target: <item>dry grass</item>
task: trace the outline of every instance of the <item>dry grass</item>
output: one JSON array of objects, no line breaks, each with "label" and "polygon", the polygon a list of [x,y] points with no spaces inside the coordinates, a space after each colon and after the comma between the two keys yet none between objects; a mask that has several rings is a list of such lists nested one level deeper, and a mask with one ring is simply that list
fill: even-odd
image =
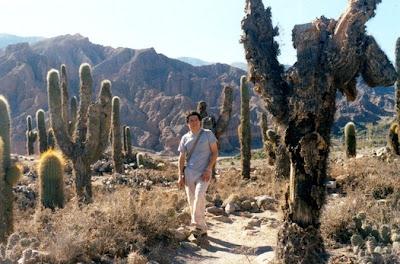
[{"label": "dry grass", "polygon": [[178,227],[180,223],[176,219],[176,215],[182,208],[176,207],[185,203],[178,201],[184,199],[183,195],[175,192],[169,192],[165,190],[143,191],[137,191],[126,188],[122,188],[116,192],[101,196],[96,198],[94,203],[81,208],[73,201],[69,202],[65,207],[54,212],[47,210],[37,210],[35,216],[29,221],[20,218],[15,231],[26,232],[31,236],[37,237],[41,243],[41,249],[49,252],[54,263],[65,263],[88,262],[92,260],[98,260],[105,255],[113,258],[126,258],[131,251],[139,251],[148,255],[152,258],[165,263],[154,249],[159,245],[163,247],[173,246],[175,242],[168,229]]},{"label": "dry grass", "polygon": [[355,231],[355,225],[352,218],[362,211],[366,214],[366,222],[376,229],[385,224],[393,227],[400,226],[400,183],[398,174],[400,166],[396,160],[390,159],[387,161],[383,161],[376,157],[366,156],[361,158],[348,160],[331,164],[331,177],[336,179],[340,189],[345,196],[341,198],[330,200],[326,205],[321,218],[321,230],[324,236],[327,241],[343,243],[349,243],[350,237]]}]

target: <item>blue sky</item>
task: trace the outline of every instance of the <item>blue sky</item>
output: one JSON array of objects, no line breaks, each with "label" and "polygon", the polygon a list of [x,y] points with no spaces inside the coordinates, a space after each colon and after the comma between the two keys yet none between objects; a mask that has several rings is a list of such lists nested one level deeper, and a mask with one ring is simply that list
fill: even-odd
[{"label": "blue sky", "polygon": [[[228,63],[240,61],[244,61],[244,54],[243,49],[239,42],[241,32],[240,23],[243,16],[244,0],[61,0],[0,0],[0,33],[7,33],[25,36],[39,36],[50,37],[59,35],[81,33],[95,43],[117,47],[142,48],[154,47],[159,52],[171,57],[187,56],[199,58],[207,61]],[[291,30],[295,24],[306,23],[321,15],[337,19],[347,5],[347,0],[264,0],[264,4],[272,7],[273,21],[280,26],[281,35],[277,38],[281,48],[280,63],[289,64],[295,62],[295,53],[291,43]],[[384,0],[378,7],[377,16],[368,23],[368,32],[374,36],[387,54],[393,61],[393,56],[395,42],[400,33],[399,21],[396,15],[400,14],[400,0]]]}]

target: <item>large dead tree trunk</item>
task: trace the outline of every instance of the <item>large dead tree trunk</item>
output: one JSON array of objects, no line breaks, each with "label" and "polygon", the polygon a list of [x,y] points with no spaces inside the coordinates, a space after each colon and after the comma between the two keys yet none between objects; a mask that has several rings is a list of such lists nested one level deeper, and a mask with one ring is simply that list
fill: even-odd
[{"label": "large dead tree trunk", "polygon": [[349,7],[338,21],[321,17],[311,23],[295,26],[293,30],[293,40],[297,53],[297,62],[285,72],[277,59],[279,48],[273,37],[278,36],[278,30],[272,26],[270,8],[265,9],[261,0],[246,0],[246,15],[242,22],[243,35],[242,37],[249,69],[249,80],[255,83],[255,90],[263,97],[267,110],[273,115],[274,120],[283,132],[284,143],[290,155],[291,170],[290,175],[290,186],[284,216],[284,226],[279,230],[276,252],[276,263],[324,263],[326,259],[323,242],[319,229],[320,212],[325,200],[324,182],[326,175],[330,141],[330,133],[335,111],[335,96],[338,89],[352,101],[356,96],[356,78],[360,73],[369,86],[392,85],[397,77],[393,66],[371,36],[366,35],[365,24],[374,14],[378,0],[349,0]]}]

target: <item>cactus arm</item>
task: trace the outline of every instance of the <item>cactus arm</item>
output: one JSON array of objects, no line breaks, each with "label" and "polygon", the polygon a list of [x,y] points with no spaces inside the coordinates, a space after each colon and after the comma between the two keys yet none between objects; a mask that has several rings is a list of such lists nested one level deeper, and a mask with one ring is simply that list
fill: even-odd
[{"label": "cactus arm", "polygon": [[366,42],[366,48],[364,54],[365,61],[361,73],[363,78],[370,87],[381,86],[389,86],[393,84],[396,80],[397,74],[395,69],[390,61],[384,52],[380,48],[376,41],[372,36],[368,36]]},{"label": "cactus arm", "polygon": [[80,78],[80,101],[78,113],[77,128],[77,137],[76,142],[84,142],[86,138],[87,128],[87,122],[88,116],[87,114],[89,106],[91,102],[92,92],[92,86],[93,82],[90,64],[85,63],[80,66],[79,72]]},{"label": "cactus arm", "polygon": [[55,137],[58,145],[64,154],[68,157],[72,159],[74,156],[74,145],[69,135],[66,124],[62,118],[61,99],[61,91],[59,85],[59,75],[57,70],[52,69],[48,73],[47,77],[48,101],[50,117],[51,125],[54,131]]},{"label": "cactus arm", "polygon": [[271,19],[271,12],[270,8],[265,9],[262,0],[246,0],[245,17],[242,21],[242,28],[244,33],[241,40],[244,46],[246,59],[248,63],[249,81],[255,83],[255,91],[261,95],[266,103],[267,110],[273,115],[280,124],[286,125],[288,121],[288,106],[287,99],[290,94],[289,86],[283,78],[284,68],[278,61],[277,57],[279,53],[279,47],[276,41],[274,41],[274,37],[278,35],[278,29],[273,27]]},{"label": "cactus arm", "polygon": [[126,150],[126,154],[129,156],[127,157],[131,157],[132,153],[131,137],[130,128],[131,127],[127,126],[125,128],[125,136]]},{"label": "cactus arm", "polygon": [[62,117],[65,122],[67,122],[69,121],[68,110],[69,102],[67,76],[66,71],[66,67],[63,63],[60,68],[60,84],[62,92],[62,97],[61,101],[62,107]]},{"label": "cactus arm", "polygon": [[225,86],[223,90],[223,94],[224,96],[222,105],[220,109],[220,113],[217,121],[216,128],[216,138],[219,139],[219,138],[226,130],[228,126],[232,111],[233,95],[233,91],[232,87],[228,86]]},{"label": "cactus arm", "polygon": [[36,113],[36,117],[37,125],[39,140],[39,150],[41,154],[47,150],[47,134],[45,124],[45,120],[44,111],[41,109],[39,109]]},{"label": "cactus arm", "polygon": [[360,71],[369,86],[373,86],[382,85],[387,86],[393,84],[395,79],[395,72],[393,67],[388,59],[372,37],[366,35],[365,25],[367,21],[375,15],[375,11],[381,0],[372,0],[370,1],[360,0],[349,1],[349,5],[347,9],[339,19],[335,26],[332,38],[333,42],[332,49],[336,51],[331,53],[330,66],[334,73],[335,87],[342,87],[346,95],[352,95],[349,99],[354,99],[355,85],[355,79]]},{"label": "cactus arm", "polygon": [[71,138],[74,138],[74,134],[76,127],[78,111],[78,102],[76,96],[73,96],[70,101],[70,112],[71,120],[69,124],[69,132],[71,136]]},{"label": "cactus arm", "polygon": [[100,98],[96,103],[91,105],[89,110],[88,131],[87,140],[85,143],[85,155],[88,155],[90,158],[90,162],[96,161],[109,144],[109,134],[111,122],[111,102],[112,98],[111,91],[111,82],[107,80],[102,81],[100,92]]},{"label": "cactus arm", "polygon": [[0,96],[0,136],[3,140],[3,157],[2,155],[3,162],[3,168],[6,173],[8,169],[11,165],[10,154],[10,135],[11,123],[9,105],[5,97],[1,95]]}]

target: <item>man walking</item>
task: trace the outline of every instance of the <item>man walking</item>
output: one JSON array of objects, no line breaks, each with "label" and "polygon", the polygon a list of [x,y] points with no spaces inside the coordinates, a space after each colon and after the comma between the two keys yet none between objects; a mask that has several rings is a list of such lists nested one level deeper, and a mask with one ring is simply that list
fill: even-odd
[{"label": "man walking", "polygon": [[181,139],[178,150],[180,152],[178,168],[179,172],[178,187],[185,187],[185,188],[191,212],[191,225],[194,228],[193,233],[196,238],[207,238],[207,227],[205,219],[205,207],[206,201],[205,197],[211,176],[213,166],[215,163],[218,155],[217,140],[211,130],[201,128],[201,115],[197,112],[191,112],[186,117],[186,122],[190,131],[184,135]]}]

